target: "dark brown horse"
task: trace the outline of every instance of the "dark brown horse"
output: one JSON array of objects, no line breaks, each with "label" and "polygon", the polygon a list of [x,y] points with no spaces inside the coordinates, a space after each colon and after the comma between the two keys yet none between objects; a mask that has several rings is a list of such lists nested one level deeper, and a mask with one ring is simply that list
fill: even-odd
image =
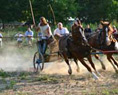
[{"label": "dark brown horse", "polygon": [[[93,76],[95,79],[98,79],[98,76],[95,74],[96,73],[99,75],[99,73],[97,72],[93,62],[92,63],[91,53],[90,55],[91,49],[91,48],[88,44],[83,33],[83,28],[82,28],[79,26],[73,26],[72,29],[72,37],[68,36],[69,37],[62,37],[59,42],[59,49],[60,53],[63,57],[69,68],[68,73],[71,74],[72,72],[71,66],[70,66],[69,62],[69,58],[72,58],[77,61],[78,60],[82,63]],[[95,73],[92,71],[91,69],[86,63],[84,59],[85,58],[87,58],[92,67],[95,71]]]},{"label": "dark brown horse", "polygon": [[[96,33],[90,35],[90,37],[88,39],[89,44],[93,47],[97,49],[104,51],[102,52],[107,51],[111,51],[116,50],[117,52],[118,48],[118,43],[114,38],[113,40],[112,34],[113,30],[109,22],[102,22],[104,21],[101,22],[102,28],[101,32],[100,30],[101,33],[96,32]],[[108,60],[112,65],[116,72],[118,72],[118,64],[116,60],[114,59],[112,55],[113,55],[113,52],[109,53],[106,54]],[[105,66],[102,62],[103,69]],[[98,58],[100,57],[98,56],[97,56]]]}]

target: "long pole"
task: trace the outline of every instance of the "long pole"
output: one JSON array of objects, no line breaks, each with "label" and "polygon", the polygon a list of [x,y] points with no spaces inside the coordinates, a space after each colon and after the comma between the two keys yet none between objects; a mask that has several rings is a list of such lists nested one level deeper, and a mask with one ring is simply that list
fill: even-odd
[{"label": "long pole", "polygon": [[[32,16],[34,27],[35,28],[36,28],[36,24],[35,21],[33,10],[31,0],[29,0],[30,7]],[[38,35],[36,31],[36,38],[38,42]]]},{"label": "long pole", "polygon": [[51,4],[49,4],[49,6],[51,10],[53,17],[54,21],[54,25],[56,25],[56,21],[53,9],[52,8]]},{"label": "long pole", "polygon": [[32,5],[31,0],[29,0],[30,7],[32,16],[34,26],[36,26],[34,15]]}]

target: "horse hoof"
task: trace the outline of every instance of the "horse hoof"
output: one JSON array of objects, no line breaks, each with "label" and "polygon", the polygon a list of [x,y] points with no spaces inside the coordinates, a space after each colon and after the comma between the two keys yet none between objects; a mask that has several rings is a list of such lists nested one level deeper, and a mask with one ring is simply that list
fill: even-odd
[{"label": "horse hoof", "polygon": [[93,72],[92,71],[93,78],[96,80],[98,80],[100,78]]},{"label": "horse hoof", "polygon": [[104,78],[103,77],[97,70],[96,74],[97,72],[98,77]]},{"label": "horse hoof", "polygon": [[75,70],[78,72],[80,72],[80,69],[78,68]]},{"label": "horse hoof", "polygon": [[106,70],[106,67],[104,66],[101,68],[104,70]]},{"label": "horse hoof", "polygon": [[93,76],[94,79],[97,80],[100,78],[97,76]]},{"label": "horse hoof", "polygon": [[72,73],[72,70],[68,70],[69,75],[73,74]]}]

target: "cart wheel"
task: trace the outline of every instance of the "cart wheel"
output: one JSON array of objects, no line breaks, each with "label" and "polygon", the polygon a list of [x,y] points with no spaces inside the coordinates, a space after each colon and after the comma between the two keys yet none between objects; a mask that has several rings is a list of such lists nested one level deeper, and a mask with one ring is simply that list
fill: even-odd
[{"label": "cart wheel", "polygon": [[42,54],[38,52],[37,51],[34,55],[33,59],[33,63],[35,72],[38,72],[39,70],[39,72],[43,70],[44,66],[44,58]]}]

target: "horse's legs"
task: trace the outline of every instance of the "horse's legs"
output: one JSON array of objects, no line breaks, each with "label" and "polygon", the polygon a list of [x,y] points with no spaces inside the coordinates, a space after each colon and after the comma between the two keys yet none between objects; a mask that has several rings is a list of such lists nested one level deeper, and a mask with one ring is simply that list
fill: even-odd
[{"label": "horse's legs", "polygon": [[92,67],[99,76],[101,76],[99,72],[97,71],[95,66],[92,60],[92,58],[90,54],[87,58]]},{"label": "horse's legs", "polygon": [[117,71],[118,73],[118,71],[114,65],[111,60],[111,55],[107,54],[107,58],[108,60],[112,65],[116,73]]},{"label": "horse's legs", "polygon": [[66,54],[63,54],[64,59],[67,64],[69,68],[68,72],[70,76],[72,74],[72,70],[70,65],[69,62],[68,58],[67,58]]},{"label": "horse's legs", "polygon": [[94,79],[98,79],[98,76],[93,72],[92,71],[90,67],[85,63],[83,59],[79,59],[79,60],[87,69],[93,76]]},{"label": "horse's legs", "polygon": [[98,60],[100,61],[101,65],[103,70],[106,70],[106,68],[103,62],[100,58],[99,55],[95,54],[94,57]]},{"label": "horse's legs", "polygon": [[87,58],[93,69],[96,71],[96,69],[91,57],[91,56],[90,54]]},{"label": "horse's legs", "polygon": [[112,55],[111,54],[111,58],[115,65],[117,66],[117,70],[115,70],[117,74],[118,72],[118,64],[115,59],[114,59]]},{"label": "horse's legs", "polygon": [[74,58],[74,62],[75,62],[77,67],[76,71],[79,72],[80,72],[80,68],[78,64],[77,59]]},{"label": "horse's legs", "polygon": [[114,58],[113,57],[112,55],[111,58],[112,59],[114,63],[117,67],[118,69],[118,64]]}]

